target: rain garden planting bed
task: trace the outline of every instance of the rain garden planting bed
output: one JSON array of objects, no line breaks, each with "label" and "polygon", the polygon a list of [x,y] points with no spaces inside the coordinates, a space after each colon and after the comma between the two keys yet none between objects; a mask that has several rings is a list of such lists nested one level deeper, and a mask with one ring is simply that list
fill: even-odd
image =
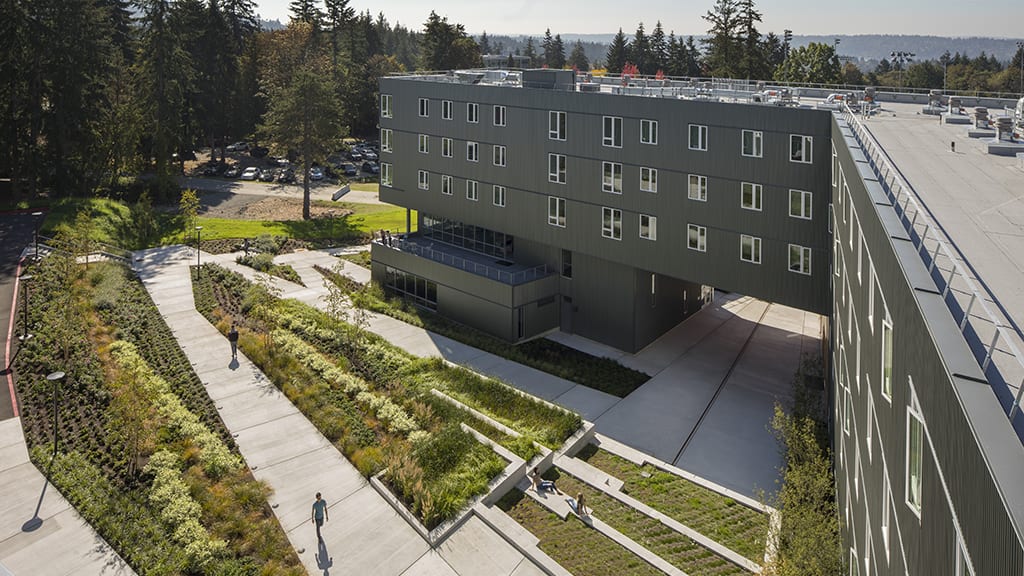
[{"label": "rain garden planting bed", "polygon": [[[352,325],[299,302],[278,299],[265,288],[219,266],[206,266],[202,275],[193,285],[198,310],[224,333],[234,321],[240,330],[240,349],[271,379],[330,441],[367,477],[386,471],[380,478],[429,530],[454,517],[467,503],[487,490],[489,482],[503,471],[507,462],[460,427],[462,422],[527,461],[540,452],[534,442],[552,448],[558,447],[582,425],[579,416],[535,400],[507,386],[436,359],[418,359],[364,329],[357,317]],[[494,428],[468,411],[437,396],[432,390],[446,394],[522,434],[518,438]]]}]

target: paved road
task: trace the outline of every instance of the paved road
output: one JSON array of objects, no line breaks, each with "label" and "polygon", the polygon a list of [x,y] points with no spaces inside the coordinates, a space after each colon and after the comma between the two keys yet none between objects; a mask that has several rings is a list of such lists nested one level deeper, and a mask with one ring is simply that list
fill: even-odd
[{"label": "paved road", "polygon": [[[8,366],[9,359],[17,350],[17,341],[12,341],[8,349],[8,331],[19,258],[23,249],[32,242],[36,218],[29,214],[15,214],[0,214],[0,354],[4,354],[1,370],[5,370]],[[0,421],[15,416],[9,375],[5,373],[0,380]]]},{"label": "paved road", "polygon": [[[236,194],[287,197],[301,197],[303,192],[302,184],[263,183],[265,182],[235,180],[219,178],[195,177],[184,177],[179,181],[182,187],[207,192],[230,192]],[[332,196],[341,186],[324,181],[311,184],[311,199],[331,201]],[[377,193],[354,190],[342,197],[339,201],[370,204],[380,204]]]}]

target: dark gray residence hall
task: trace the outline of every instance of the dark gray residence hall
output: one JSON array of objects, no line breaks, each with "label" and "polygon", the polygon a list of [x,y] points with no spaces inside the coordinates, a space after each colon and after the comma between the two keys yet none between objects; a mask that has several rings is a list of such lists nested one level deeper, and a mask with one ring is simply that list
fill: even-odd
[{"label": "dark gray residence hall", "polygon": [[514,342],[558,329],[630,351],[639,350],[701,307],[714,289],[736,292],[828,316],[837,488],[852,574],[1024,574],[1024,450],[1017,381],[989,359],[988,337],[964,318],[964,309],[945,288],[941,267],[930,266],[930,240],[886,176],[880,176],[877,146],[852,115],[810,108],[752,105],[747,86],[720,86],[713,96],[688,83],[665,81],[642,87],[623,86],[617,78],[578,83],[573,72],[544,70],[512,75],[494,71],[382,78],[381,83],[381,200],[416,211],[417,232],[372,246],[374,279],[427,308]]}]

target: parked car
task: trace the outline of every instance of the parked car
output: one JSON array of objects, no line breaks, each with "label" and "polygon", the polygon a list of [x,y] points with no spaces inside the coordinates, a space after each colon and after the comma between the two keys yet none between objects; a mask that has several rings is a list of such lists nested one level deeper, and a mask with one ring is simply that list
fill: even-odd
[{"label": "parked car", "polygon": [[250,147],[248,143],[243,141],[239,141],[229,145],[225,148],[229,152],[239,152],[248,151]]},{"label": "parked car", "polygon": [[324,173],[322,169],[318,166],[310,167],[310,174],[309,172],[310,179],[316,181],[324,179]]},{"label": "parked car", "polygon": [[376,162],[378,159],[378,155],[374,151],[370,150],[364,150],[363,155],[364,160],[372,161]]},{"label": "parked car", "polygon": [[346,162],[341,164],[340,168],[346,177],[352,177],[358,175],[358,168],[353,164],[349,162]]},{"label": "parked car", "polygon": [[379,174],[380,169],[378,164],[374,162],[367,161],[362,164],[362,171],[367,172],[374,174]]},{"label": "parked car", "polygon": [[206,163],[202,170],[202,176],[215,176],[219,175],[223,173],[228,166],[218,161],[211,161]]},{"label": "parked car", "polygon": [[359,161],[363,159],[362,151],[354,149],[349,151],[348,155],[347,155],[349,159],[355,161]]},{"label": "parked car", "polygon": [[283,183],[289,183],[294,182],[295,178],[295,173],[293,168],[287,168],[283,169],[277,177],[277,181]]},{"label": "parked car", "polygon": [[259,180],[265,182],[273,182],[275,179],[277,170],[269,169],[265,169],[260,172]]},{"label": "parked car", "polygon": [[241,175],[242,171],[238,166],[233,166],[224,171],[224,176],[228,178],[237,178]]},{"label": "parked car", "polygon": [[249,151],[251,157],[257,158],[261,158],[266,157],[269,153],[269,148],[257,146],[258,147],[252,147]]},{"label": "parked car", "polygon": [[252,181],[257,180],[260,174],[259,168],[255,167],[247,167],[242,173],[240,177],[241,180],[247,180]]}]

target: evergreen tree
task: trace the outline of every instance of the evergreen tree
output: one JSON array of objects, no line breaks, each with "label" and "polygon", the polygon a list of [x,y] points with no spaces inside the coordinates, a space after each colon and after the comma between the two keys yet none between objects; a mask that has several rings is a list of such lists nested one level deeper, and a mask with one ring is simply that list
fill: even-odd
[{"label": "evergreen tree", "polygon": [[659,19],[650,37],[651,67],[655,73],[660,70],[667,73],[669,54],[669,46],[661,23]]},{"label": "evergreen tree", "polygon": [[424,31],[421,41],[421,68],[427,70],[448,70],[462,68],[481,67],[482,63],[479,47],[471,37],[467,36],[462,24],[449,24],[447,18],[442,18],[432,11],[424,27]]},{"label": "evergreen tree", "polygon": [[313,25],[314,29],[318,29],[322,24],[324,19],[324,12],[319,8],[317,0],[292,0],[290,4],[291,20],[295,22],[303,22]]},{"label": "evergreen tree", "polygon": [[538,67],[538,56],[535,49],[533,39],[532,37],[527,37],[526,44],[522,55],[529,59],[528,66],[534,68]]},{"label": "evergreen tree", "polygon": [[565,68],[566,62],[565,46],[559,34],[556,35],[552,43],[552,60],[549,67],[556,69],[561,69]]},{"label": "evergreen tree", "polygon": [[716,0],[715,6],[702,17],[711,24],[707,38],[700,40],[706,47],[704,60],[710,75],[718,77],[736,77],[741,49],[738,40],[741,24],[738,0]]},{"label": "evergreen tree", "polygon": [[686,59],[685,46],[675,35],[673,30],[669,35],[666,45],[666,63],[663,71],[669,76],[685,76],[685,61]]},{"label": "evergreen tree", "polygon": [[841,81],[840,66],[838,57],[832,44],[822,43],[810,43],[810,44],[791,50],[783,64],[775,73],[775,80],[786,82],[805,83],[836,84]]},{"label": "evergreen tree", "polygon": [[247,43],[255,33],[259,31],[259,22],[256,15],[254,0],[220,0],[220,9],[231,31],[231,45],[230,52],[238,58],[245,51]]},{"label": "evergreen tree", "polygon": [[328,33],[331,47],[332,66],[337,73],[339,69],[339,61],[342,50],[342,37],[352,22],[355,16],[355,9],[349,6],[349,0],[325,0],[324,25]]},{"label": "evergreen tree", "polygon": [[685,45],[686,53],[686,76],[697,77],[704,75],[704,61],[701,52],[696,45],[693,35],[687,37]]},{"label": "evergreen tree", "polygon": [[637,67],[640,75],[653,75],[655,71],[651,69],[654,63],[652,57],[650,41],[644,30],[643,22],[640,22],[636,31],[633,40],[629,45],[628,50],[628,60]]},{"label": "evergreen tree", "polygon": [[480,50],[483,55],[491,54],[492,49],[489,38],[485,30],[482,34],[478,43],[480,47]]},{"label": "evergreen tree", "polygon": [[773,32],[769,32],[765,37],[763,44],[763,49],[765,53],[769,70],[773,73],[776,68],[785,60],[786,49],[781,39]]},{"label": "evergreen tree", "polygon": [[610,44],[606,57],[606,68],[608,73],[617,74],[621,74],[628,58],[629,58],[627,41],[622,29],[620,28]]},{"label": "evergreen tree", "polygon": [[578,39],[575,43],[567,63],[570,67],[578,71],[586,72],[590,70],[590,63],[585,53],[582,41]]},{"label": "evergreen tree", "polygon": [[555,58],[554,53],[554,40],[551,34],[550,27],[545,32],[544,38],[542,41],[541,47],[543,54],[543,66],[550,68],[554,67],[554,62]]},{"label": "evergreen tree", "polygon": [[769,73],[768,58],[761,40],[761,35],[757,28],[756,24],[762,21],[762,15],[754,8],[754,0],[738,0],[740,25],[739,25],[741,48],[741,56],[738,69],[740,77],[756,80],[767,79]]}]

